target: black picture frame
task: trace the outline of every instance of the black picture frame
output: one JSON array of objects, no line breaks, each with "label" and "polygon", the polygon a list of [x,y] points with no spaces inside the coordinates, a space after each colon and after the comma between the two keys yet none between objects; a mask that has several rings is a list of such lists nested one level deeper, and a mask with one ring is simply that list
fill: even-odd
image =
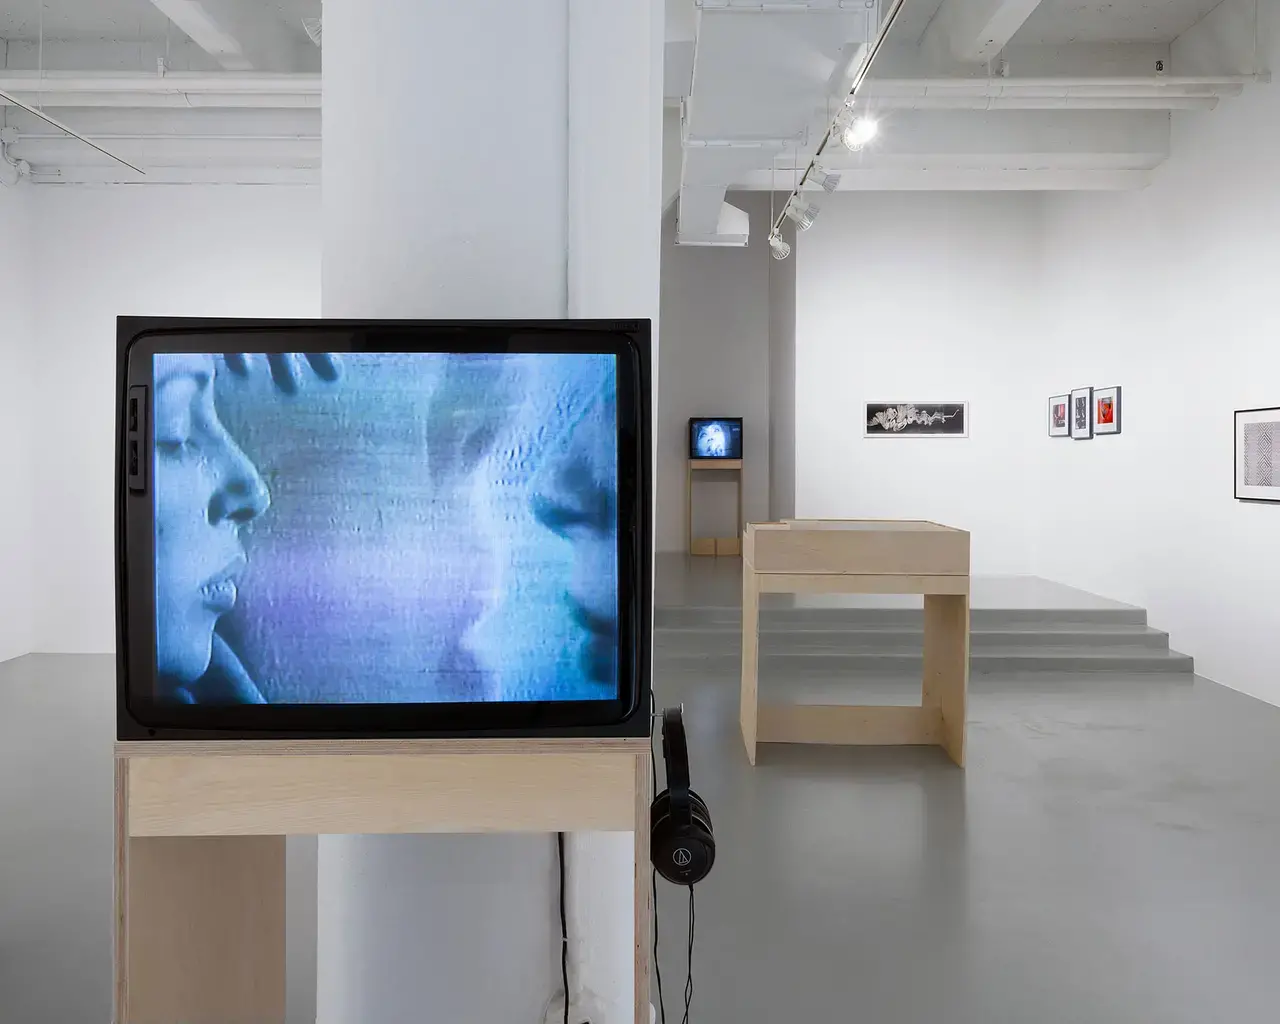
[{"label": "black picture frame", "polygon": [[[1244,474],[1243,453],[1241,449],[1242,427],[1249,425],[1242,422],[1242,418],[1259,417],[1255,422],[1273,422],[1277,424],[1277,434],[1280,435],[1280,407],[1261,407],[1234,411],[1233,417],[1234,424],[1233,437],[1233,496],[1235,500],[1246,503],[1265,504],[1280,504],[1280,486],[1261,488],[1275,491],[1274,495],[1242,493],[1242,487],[1257,486],[1242,483]],[[1262,414],[1272,414],[1274,419],[1264,420],[1260,418]]]},{"label": "black picture frame", "polygon": [[[1091,440],[1093,436],[1093,387],[1088,387],[1071,390],[1070,395],[1071,404],[1069,409],[1070,425],[1070,437],[1074,440]],[[1081,414],[1083,408],[1083,418]]]}]

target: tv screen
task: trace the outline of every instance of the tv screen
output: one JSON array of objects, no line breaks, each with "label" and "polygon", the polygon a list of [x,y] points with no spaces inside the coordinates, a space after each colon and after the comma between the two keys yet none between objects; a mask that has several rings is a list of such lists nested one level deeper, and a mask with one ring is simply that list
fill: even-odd
[{"label": "tv screen", "polygon": [[738,460],[742,459],[742,418],[692,418],[689,425],[690,441],[690,459],[721,459]]},{"label": "tv screen", "polygon": [[337,324],[268,325],[168,326],[123,336],[121,617],[127,657],[122,665],[122,722],[138,730],[425,735],[617,727],[635,718],[647,689],[648,579],[647,331],[597,323]]}]

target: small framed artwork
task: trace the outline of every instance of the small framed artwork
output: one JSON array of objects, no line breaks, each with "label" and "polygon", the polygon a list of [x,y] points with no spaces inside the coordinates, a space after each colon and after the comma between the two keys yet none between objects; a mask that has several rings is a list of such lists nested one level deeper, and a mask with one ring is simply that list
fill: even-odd
[{"label": "small framed artwork", "polygon": [[1235,498],[1239,500],[1280,503],[1280,408],[1235,411]]},{"label": "small framed artwork", "polygon": [[1094,435],[1116,435],[1121,433],[1121,386],[1094,389],[1093,396],[1094,424],[1093,422]]},{"label": "small framed artwork", "polygon": [[937,403],[933,402],[901,402],[869,403],[864,406],[865,437],[968,437],[967,418],[968,402]]},{"label": "small framed artwork", "polygon": [[1050,397],[1048,411],[1049,437],[1069,437],[1071,432],[1069,411],[1071,403],[1071,395],[1063,395]]},{"label": "small framed artwork", "polygon": [[1093,388],[1074,389],[1070,394],[1070,437],[1078,440],[1091,439],[1093,435],[1092,401],[1093,393]]}]

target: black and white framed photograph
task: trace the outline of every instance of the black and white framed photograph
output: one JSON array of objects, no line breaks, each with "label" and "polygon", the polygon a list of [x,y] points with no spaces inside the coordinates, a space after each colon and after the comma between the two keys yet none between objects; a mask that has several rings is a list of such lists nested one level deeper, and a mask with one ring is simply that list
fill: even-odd
[{"label": "black and white framed photograph", "polygon": [[1267,408],[1235,411],[1235,498],[1239,500],[1280,503],[1280,408]]},{"label": "black and white framed photograph", "polygon": [[1072,439],[1083,440],[1093,438],[1092,400],[1093,394],[1093,388],[1074,389],[1070,394],[1070,435]]},{"label": "black and white framed photograph", "polygon": [[1116,435],[1121,433],[1121,386],[1093,389],[1093,428],[1095,436],[1102,435]]},{"label": "black and white framed photograph", "polygon": [[1071,436],[1070,421],[1071,396],[1066,394],[1050,397],[1048,407],[1048,433],[1050,437],[1057,437],[1066,438]]},{"label": "black and white framed photograph", "polygon": [[968,402],[895,402],[875,403],[867,402],[865,408],[865,437],[968,437]]}]

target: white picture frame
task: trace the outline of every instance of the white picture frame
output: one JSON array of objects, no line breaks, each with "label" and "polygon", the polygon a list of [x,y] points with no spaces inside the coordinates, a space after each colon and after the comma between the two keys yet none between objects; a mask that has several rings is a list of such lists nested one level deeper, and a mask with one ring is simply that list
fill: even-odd
[{"label": "white picture frame", "polygon": [[968,438],[968,402],[931,402],[915,401],[911,402],[866,402],[864,408],[864,438],[893,437]]}]

